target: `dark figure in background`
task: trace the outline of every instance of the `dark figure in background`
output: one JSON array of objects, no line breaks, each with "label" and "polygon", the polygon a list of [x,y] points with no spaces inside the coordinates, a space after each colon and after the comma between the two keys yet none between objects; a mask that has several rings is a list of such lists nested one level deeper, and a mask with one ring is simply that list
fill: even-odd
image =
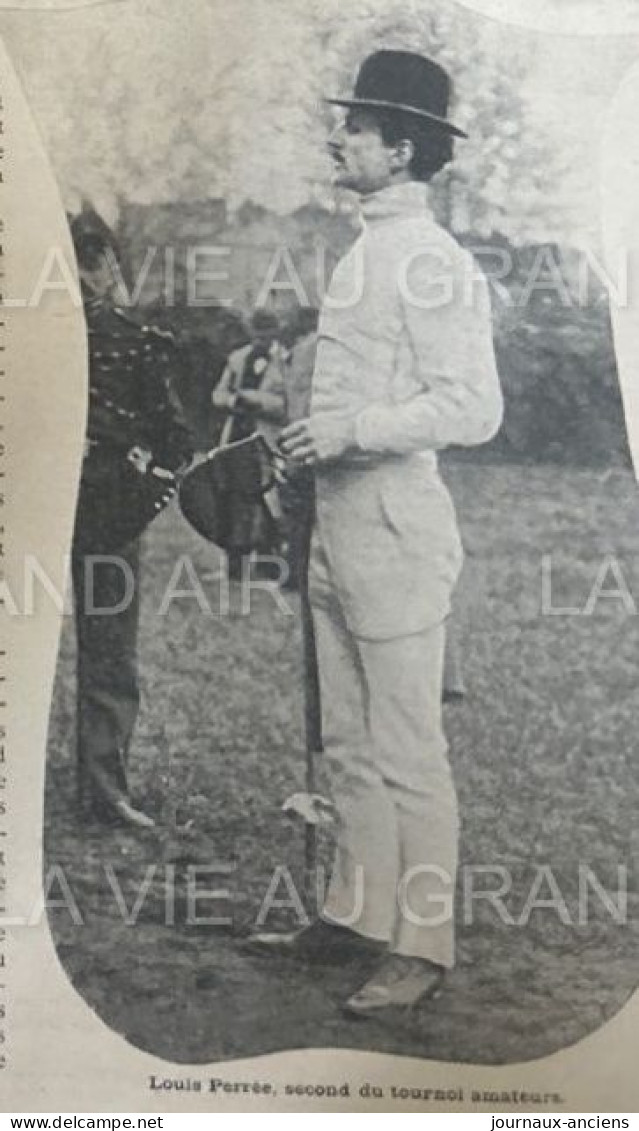
[{"label": "dark figure in background", "polygon": [[285,409],[282,368],[284,351],[278,339],[279,325],[277,317],[269,311],[258,309],[251,320],[251,342],[231,353],[219,382],[212,394],[212,406],[223,414],[222,442],[229,442],[245,438],[258,429],[272,442],[285,421]]},{"label": "dark figure in background", "polygon": [[[222,414],[218,443],[224,444],[243,439],[258,430],[273,447],[286,420],[286,407],[284,381],[284,350],[278,338],[280,328],[277,317],[269,311],[258,309],[251,319],[251,342],[231,353],[219,382],[212,394],[212,407]],[[242,577],[243,550],[228,550],[228,569],[231,579],[238,580]],[[270,503],[274,516],[274,529],[279,517],[279,499],[271,497]],[[275,536],[272,546],[264,546],[262,553],[278,552],[281,548]]]},{"label": "dark figure in background", "polygon": [[131,803],[127,777],[127,756],[139,709],[137,650],[139,611],[139,545],[137,537],[124,546],[116,542],[107,555],[108,531],[92,528],[91,517],[96,497],[116,501],[124,514],[112,514],[113,521],[127,518],[127,506],[133,508],[133,501],[120,486],[133,469],[142,476],[151,474],[171,480],[171,473],[187,465],[192,455],[191,438],[170,381],[177,359],[170,335],[141,324],[114,303],[116,244],[81,216],[71,225],[81,281],[88,336],[89,368],[89,400],[87,433],[72,557],[76,617],[78,690],[77,709],[78,788],[84,814],[148,829],[154,821]]},{"label": "dark figure in background", "polygon": [[[300,468],[280,489],[288,543],[288,556],[289,576],[286,588],[297,590],[304,587],[311,533],[314,518],[314,472],[310,469]],[[317,346],[317,331],[319,311],[311,306],[299,309],[293,330],[295,336],[285,366],[285,387],[286,421],[290,423],[307,417],[310,412],[312,379]]]}]

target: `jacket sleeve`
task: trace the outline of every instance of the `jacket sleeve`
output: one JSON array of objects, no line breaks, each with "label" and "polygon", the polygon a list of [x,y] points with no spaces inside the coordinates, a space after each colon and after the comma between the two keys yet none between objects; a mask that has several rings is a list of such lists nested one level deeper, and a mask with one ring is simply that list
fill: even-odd
[{"label": "jacket sleeve", "polygon": [[487,283],[466,253],[457,253],[448,288],[441,302],[427,302],[433,294],[432,266],[427,265],[426,257],[417,258],[400,298],[402,319],[413,357],[413,370],[420,390],[411,398],[400,402],[385,401],[372,404],[358,414],[355,424],[356,443],[364,451],[401,454],[428,449],[440,449],[452,445],[474,446],[487,442],[497,431],[502,420],[503,404],[494,354],[490,300]]},{"label": "jacket sleeve", "polygon": [[145,370],[148,412],[152,431],[152,450],[156,463],[173,471],[183,467],[189,463],[194,453],[194,439],[183,410],[182,405],[174,386],[176,374],[180,367],[180,358],[178,348],[173,343],[159,344],[154,342],[144,353],[143,362]]},{"label": "jacket sleeve", "polygon": [[232,408],[237,384],[237,376],[234,364],[234,358],[232,354],[228,359],[224,370],[217,384],[213,390],[211,396],[211,402],[213,407],[219,410],[228,411]]}]

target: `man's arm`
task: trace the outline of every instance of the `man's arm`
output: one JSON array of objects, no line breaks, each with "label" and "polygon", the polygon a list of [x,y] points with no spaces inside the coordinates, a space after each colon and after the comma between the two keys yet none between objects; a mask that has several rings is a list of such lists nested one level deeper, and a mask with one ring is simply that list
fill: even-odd
[{"label": "man's arm", "polygon": [[150,429],[152,454],[155,464],[173,471],[183,468],[191,461],[194,451],[194,439],[174,384],[182,364],[180,352],[174,340],[164,333],[152,331],[148,334],[141,358],[143,386]]},{"label": "man's arm", "polygon": [[254,410],[261,417],[275,424],[283,424],[286,418],[285,380],[282,368],[282,363],[278,356],[270,359],[259,388],[254,390],[242,390],[239,394],[238,400],[240,405]]},{"label": "man's arm", "polygon": [[191,429],[186,419],[182,404],[173,386],[171,376],[167,375],[165,379],[166,399],[165,409],[162,415],[164,432],[157,454],[157,462],[173,471],[184,469],[192,460],[195,449],[195,440]]},{"label": "man's arm", "polygon": [[211,402],[213,407],[219,410],[227,411],[231,411],[234,406],[236,397],[237,376],[235,368],[233,354],[228,359],[225,368],[219,381],[213,390],[211,396]]},{"label": "man's arm", "polygon": [[494,354],[490,302],[486,280],[473,270],[466,257],[460,257],[452,283],[452,298],[433,309],[424,309],[424,298],[432,289],[431,270],[417,260],[402,298],[403,318],[415,360],[415,370],[423,390],[403,403],[375,403],[361,411],[355,419],[355,442],[362,451],[399,454],[428,449],[440,449],[452,444],[470,446],[485,443],[497,432],[502,418],[503,404]]},{"label": "man's arm", "polygon": [[453,444],[471,446],[487,442],[497,431],[502,420],[503,404],[493,348],[491,310],[487,283],[465,253],[458,252],[446,301],[427,306],[441,282],[432,276],[432,257],[416,258],[401,298],[404,327],[414,358],[414,373],[421,387],[415,395],[399,403],[388,399],[371,404],[352,416],[317,415],[289,426],[282,435],[282,451],[300,462],[310,464],[345,457],[401,454],[441,449]]}]

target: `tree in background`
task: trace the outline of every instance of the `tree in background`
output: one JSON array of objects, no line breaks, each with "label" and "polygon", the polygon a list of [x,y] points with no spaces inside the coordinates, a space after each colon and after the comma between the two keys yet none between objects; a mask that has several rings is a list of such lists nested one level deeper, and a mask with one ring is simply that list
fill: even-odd
[{"label": "tree in background", "polygon": [[508,28],[473,16],[459,5],[439,0],[384,0],[360,0],[349,9],[349,18],[345,21],[338,0],[324,0],[314,19],[320,24],[325,88],[342,89],[351,85],[361,58],[382,45],[415,50],[433,56],[452,74],[455,88],[454,119],[467,130],[470,140],[457,143],[455,163],[433,183],[433,201],[440,220],[460,233],[471,232],[486,238],[498,231],[516,243],[554,237],[561,229],[557,189],[563,169],[558,155],[554,153],[528,110],[525,97],[525,81],[530,65],[530,41]]},{"label": "tree in background", "polygon": [[248,200],[282,213],[313,201],[331,206],[330,165],[325,152],[326,130],[334,113],[322,102],[325,95],[351,89],[358,67],[365,55],[383,45],[412,49],[434,56],[455,76],[456,117],[469,133],[469,141],[458,143],[455,163],[433,185],[434,205],[441,221],[459,233],[472,232],[485,238],[498,231],[515,243],[554,238],[566,226],[558,202],[562,165],[526,107],[525,81],[530,65],[530,40],[509,28],[480,18],[445,0],[355,0],[346,11],[341,0],[290,0],[279,4],[257,5],[241,49],[245,64],[229,68],[224,94],[224,120],[219,125],[230,157],[228,199],[236,205]]},{"label": "tree in background", "polygon": [[340,0],[192,0],[179,12],[173,0],[133,0],[118,7],[118,19],[101,6],[54,16],[2,16],[2,29],[19,65],[65,191],[74,186],[97,202],[107,196],[146,203],[224,199],[235,209],[247,201],[284,215],[312,202],[332,203],[329,162],[325,154],[326,125],[332,112],[322,104],[322,95],[350,88],[362,57],[381,45],[410,48],[435,56],[453,73],[457,90],[456,116],[471,137],[458,145],[456,162],[435,187],[435,203],[441,218],[458,232],[503,233],[515,243],[556,236],[559,224],[555,186],[562,169],[530,111],[530,37],[513,28],[482,18],[447,0],[354,0],[346,9]]}]

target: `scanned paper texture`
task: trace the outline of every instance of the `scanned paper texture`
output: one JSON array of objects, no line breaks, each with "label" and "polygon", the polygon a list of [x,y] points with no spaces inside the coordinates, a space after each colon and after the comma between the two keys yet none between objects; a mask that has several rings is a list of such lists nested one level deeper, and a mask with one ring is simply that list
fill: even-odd
[{"label": "scanned paper texture", "polygon": [[637,1096],[635,745],[639,409],[637,404],[636,73],[639,27],[635,4],[359,0],[351,6],[300,2],[120,0],[107,3],[2,3],[2,377],[2,781],[4,1040],[7,1109],[102,1111],[330,1110],[534,1112],[631,1110]]}]

